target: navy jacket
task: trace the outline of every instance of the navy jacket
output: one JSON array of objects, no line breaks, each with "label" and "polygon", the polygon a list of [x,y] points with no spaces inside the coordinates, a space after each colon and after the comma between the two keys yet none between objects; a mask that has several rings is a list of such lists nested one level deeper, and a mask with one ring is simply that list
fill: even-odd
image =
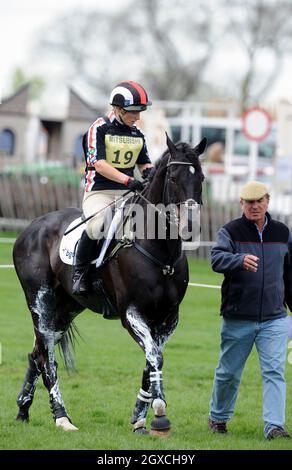
[{"label": "navy jacket", "polygon": [[[224,274],[224,279],[221,291],[222,296],[221,315],[228,318],[245,319],[257,321],[265,321],[287,316],[286,304],[292,312],[292,238],[288,228],[285,224],[274,220],[266,212],[267,224],[263,231],[261,240],[256,225],[247,219],[244,215],[240,218],[232,221],[219,230],[217,241],[211,252],[211,260],[213,270]],[[252,254],[259,258],[257,273],[247,271],[242,267],[245,254]]]},{"label": "navy jacket", "polygon": [[144,135],[136,126],[130,127],[122,124],[118,122],[113,113],[108,117],[103,117],[99,118],[92,124],[87,132],[83,137],[83,147],[86,164],[86,171],[85,192],[104,190],[126,190],[126,185],[113,181],[106,178],[97,172],[93,164],[99,160],[106,160],[109,164],[128,176],[132,177],[134,173],[135,164],[140,164],[151,163],[148,153]]}]

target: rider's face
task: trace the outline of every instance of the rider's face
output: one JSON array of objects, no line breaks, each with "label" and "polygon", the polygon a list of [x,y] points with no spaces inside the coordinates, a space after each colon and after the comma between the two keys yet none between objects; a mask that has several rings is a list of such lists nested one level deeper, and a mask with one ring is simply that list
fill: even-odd
[{"label": "rider's face", "polygon": [[132,127],[136,122],[136,121],[140,119],[140,112],[138,111],[127,111],[121,108],[119,108],[118,115],[124,124],[130,127]]}]

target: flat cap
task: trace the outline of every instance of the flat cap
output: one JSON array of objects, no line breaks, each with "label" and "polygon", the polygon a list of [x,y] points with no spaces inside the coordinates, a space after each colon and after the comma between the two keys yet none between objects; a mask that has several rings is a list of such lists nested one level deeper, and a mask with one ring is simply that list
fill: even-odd
[{"label": "flat cap", "polygon": [[268,191],[267,186],[263,183],[256,181],[250,181],[243,186],[240,192],[240,198],[248,201],[249,200],[256,200],[260,199],[267,194],[268,194]]}]

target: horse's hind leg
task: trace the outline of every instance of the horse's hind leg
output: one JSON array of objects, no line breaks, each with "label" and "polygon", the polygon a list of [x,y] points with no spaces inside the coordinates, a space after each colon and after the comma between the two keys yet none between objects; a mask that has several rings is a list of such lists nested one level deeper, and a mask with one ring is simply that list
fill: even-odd
[{"label": "horse's hind leg", "polygon": [[16,418],[17,420],[22,421],[29,422],[29,409],[33,402],[34,394],[38,379],[41,373],[37,360],[34,357],[33,352],[32,354],[28,354],[28,358],[29,364],[24,382],[21,390],[18,396],[17,400],[17,404],[19,408],[18,414]]},{"label": "horse's hind leg", "polygon": [[[40,371],[41,372],[44,384],[48,390],[53,417],[57,426],[67,430],[78,430],[72,423],[66,411],[64,403],[61,396],[57,374],[57,363],[55,359],[55,343],[59,341],[64,331],[57,331],[55,323],[56,299],[54,288],[48,283],[44,283],[41,287],[31,286],[26,288],[25,291],[28,305],[31,311],[35,330],[35,347],[32,354],[33,363],[30,361],[24,385],[18,398],[18,403],[19,409],[18,420],[23,416],[28,418],[28,409],[32,402],[33,394]],[[31,392],[30,399],[22,394],[26,389]]]},{"label": "horse's hind leg", "polygon": [[35,324],[36,344],[38,348],[38,358],[42,373],[43,382],[49,393],[50,404],[52,413],[57,427],[62,427],[63,429],[72,431],[78,429],[72,423],[66,411],[59,387],[59,381],[57,375],[57,369],[58,365],[55,359],[55,343],[58,342],[64,331],[57,331],[55,321],[56,301],[54,289],[46,285],[40,289],[37,294],[34,305],[32,307],[33,316],[37,315],[37,320]]}]

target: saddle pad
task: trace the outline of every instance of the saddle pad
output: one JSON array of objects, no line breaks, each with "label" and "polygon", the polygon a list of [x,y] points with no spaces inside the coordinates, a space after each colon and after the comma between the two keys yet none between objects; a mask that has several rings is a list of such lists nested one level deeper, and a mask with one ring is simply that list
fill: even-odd
[{"label": "saddle pad", "polygon": [[[83,232],[85,228],[85,224],[81,224],[80,226],[71,232],[67,235],[63,235],[60,245],[59,252],[60,259],[66,264],[70,265],[74,265],[74,253],[75,247],[77,243],[80,239]],[[116,210],[115,214],[109,228],[107,235],[105,239],[99,255],[97,259],[92,261],[98,267],[100,266],[104,258],[107,249],[114,236],[117,229],[122,219],[123,212],[122,209],[124,201],[120,208]],[[74,227],[81,222],[81,216],[72,222],[67,228],[65,232]]]},{"label": "saddle pad", "polygon": [[[73,265],[74,253],[75,248],[76,244],[79,240],[85,228],[85,224],[81,224],[80,226],[68,234],[63,236],[60,244],[59,251],[59,255],[62,262],[69,265]],[[71,222],[71,223],[64,232],[78,225],[81,221],[81,217],[79,217]]]}]

